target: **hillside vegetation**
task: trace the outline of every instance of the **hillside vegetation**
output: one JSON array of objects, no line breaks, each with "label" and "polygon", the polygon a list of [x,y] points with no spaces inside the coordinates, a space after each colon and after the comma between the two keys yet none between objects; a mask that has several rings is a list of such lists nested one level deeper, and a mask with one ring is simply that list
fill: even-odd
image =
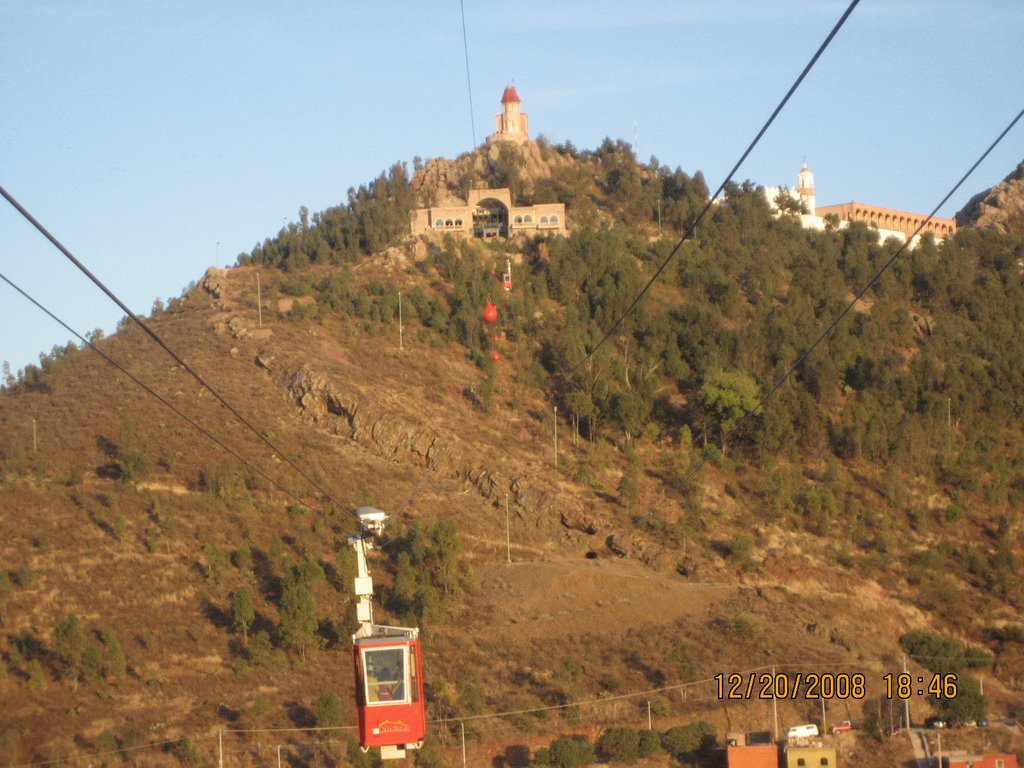
[{"label": "hillside vegetation", "polygon": [[[789,215],[774,216],[754,184],[732,186],[609,341],[597,346],[708,199],[702,175],[636,160],[627,144],[608,141],[592,152],[540,141],[519,152],[505,146],[389,170],[337,207],[300,219],[165,304],[157,301],[148,323],[279,449],[263,444],[131,323],[92,341],[237,452],[244,462],[212,443],[88,349],[58,348],[7,380],[0,396],[0,692],[0,766],[89,757],[91,765],[213,764],[222,729],[228,765],[264,765],[280,743],[295,766],[367,761],[350,744],[355,717],[350,659],[353,508],[368,504],[396,512],[387,545],[372,560],[381,619],[423,627],[432,739],[419,764],[457,764],[463,729],[475,762],[571,766],[591,758],[710,766],[728,730],[772,730],[772,710],[762,701],[720,701],[713,675],[760,670],[866,675],[866,696],[829,701],[828,720],[865,719],[865,730],[837,737],[841,762],[872,766],[910,759],[909,746],[880,736],[894,713],[881,681],[907,655],[914,675],[957,673],[964,693],[951,702],[911,696],[915,721],[934,711],[962,721],[1024,709],[1024,529],[1018,512],[1024,503],[1024,241],[1018,236],[968,228],[904,253],[825,341],[750,419],[743,419],[899,247],[865,226],[810,232]],[[510,186],[517,202],[565,202],[570,236],[482,242],[406,235],[413,207],[459,197],[476,184]],[[779,703],[781,725],[821,720],[821,702],[796,699]],[[985,736],[1007,749],[1022,749],[1009,728]],[[500,289],[506,258],[512,262],[514,289]],[[481,319],[488,300],[500,313],[493,326]],[[277,733],[260,729],[319,727],[339,730]],[[288,466],[291,459],[329,498]],[[649,718],[660,738],[643,735]]]}]

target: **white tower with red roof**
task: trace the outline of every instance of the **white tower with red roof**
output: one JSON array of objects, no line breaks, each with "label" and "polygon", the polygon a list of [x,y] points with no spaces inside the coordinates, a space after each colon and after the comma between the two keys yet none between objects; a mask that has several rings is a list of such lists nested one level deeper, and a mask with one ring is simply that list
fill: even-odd
[{"label": "white tower with red roof", "polygon": [[496,116],[496,132],[487,139],[488,144],[498,141],[509,141],[517,143],[525,143],[528,139],[528,115],[520,110],[521,100],[514,85],[505,87],[501,101],[504,110]]}]

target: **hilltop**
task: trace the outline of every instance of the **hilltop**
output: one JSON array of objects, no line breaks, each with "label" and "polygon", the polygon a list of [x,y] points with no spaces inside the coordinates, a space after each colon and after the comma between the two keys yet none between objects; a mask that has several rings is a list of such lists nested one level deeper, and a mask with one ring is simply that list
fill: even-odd
[{"label": "hilltop", "polygon": [[[455,159],[393,167],[333,209],[301,217],[225,270],[212,270],[147,321],[280,449],[264,446],[130,323],[97,344],[246,459],[229,456],[87,349],[58,349],[0,393],[0,466],[3,527],[0,754],[14,764],[165,741],[133,758],[140,766],[215,754],[217,729],[305,727],[324,722],[323,696],[340,696],[339,724],[352,725],[350,511],[366,504],[397,512],[390,545],[373,557],[383,619],[422,625],[436,750],[417,759],[456,762],[460,718],[603,699],[603,703],[465,723],[472,757],[520,767],[561,734],[597,735],[610,726],[646,727],[648,700],[659,731],[705,719],[721,744],[728,730],[771,730],[771,712],[762,702],[719,701],[712,676],[756,669],[866,674],[868,697],[830,702],[828,720],[889,717],[880,680],[909,651],[915,675],[932,671],[926,645],[947,643],[962,675],[982,675],[990,713],[1019,712],[1024,694],[1021,558],[1023,340],[1016,331],[1022,298],[1020,237],[966,228],[948,243],[926,242],[903,257],[828,341],[722,452],[712,449],[894,249],[860,224],[843,231],[803,231],[793,216],[774,216],[753,183],[735,186],[608,345],[596,343],[668,252],[709,193],[700,174],[637,162],[627,144],[607,141],[593,152],[539,141],[520,149],[484,148]],[[564,201],[571,235],[487,241],[407,235],[410,209],[459,196],[476,184],[509,186],[518,202]],[[911,757],[906,743],[846,734],[839,741],[843,764],[885,765]],[[228,734],[230,765],[263,765],[273,743],[314,741],[302,735]],[[287,594],[301,586],[314,598],[316,629],[304,636],[290,630]],[[820,702],[796,700],[779,704],[783,724],[819,719]],[[237,632],[231,603],[243,589],[253,596],[254,619]],[[1010,729],[992,729],[991,740],[1021,750]],[[498,279],[507,258],[513,265],[513,289],[505,293]],[[331,757],[294,748],[294,759],[308,765]],[[500,315],[491,327],[480,316],[489,300]],[[294,460],[331,498],[289,468]],[[915,720],[934,707],[915,695]],[[649,761],[676,764],[662,751]]]},{"label": "hilltop", "polygon": [[988,229],[998,232],[1024,236],[1024,162],[1023,162],[999,184],[974,196],[956,216],[958,224]]}]

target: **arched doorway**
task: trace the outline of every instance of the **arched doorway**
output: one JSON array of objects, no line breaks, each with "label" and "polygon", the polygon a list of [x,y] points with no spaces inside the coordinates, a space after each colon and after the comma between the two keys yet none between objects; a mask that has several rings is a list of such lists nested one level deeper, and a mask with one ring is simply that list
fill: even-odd
[{"label": "arched doorway", "polygon": [[508,210],[504,204],[495,198],[485,198],[478,203],[473,212],[473,235],[478,238],[489,239],[497,236],[508,237]]}]

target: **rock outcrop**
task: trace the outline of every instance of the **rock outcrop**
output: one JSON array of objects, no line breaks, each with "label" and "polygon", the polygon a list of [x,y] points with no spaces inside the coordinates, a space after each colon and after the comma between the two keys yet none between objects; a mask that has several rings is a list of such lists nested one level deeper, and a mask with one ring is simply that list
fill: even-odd
[{"label": "rock outcrop", "polygon": [[970,226],[981,229],[989,229],[1000,233],[1024,236],[1024,161],[999,184],[973,197],[955,217],[958,226]]},{"label": "rock outcrop", "polygon": [[419,425],[397,414],[384,402],[375,402],[358,392],[345,390],[322,374],[307,368],[292,374],[287,381],[288,397],[298,409],[318,427],[352,440],[379,455],[398,462],[407,462],[426,467],[442,476],[460,479],[488,502],[500,505],[507,493],[517,516],[539,527],[546,527],[556,520],[566,527],[590,534],[598,534],[602,521],[584,512],[582,502],[539,479],[513,476],[474,457],[459,444],[458,438]]},{"label": "rock outcrop", "polygon": [[[492,144],[450,160],[442,157],[430,160],[415,175],[411,183],[412,188],[423,201],[438,205],[456,205],[464,202],[466,185],[482,183],[489,186],[502,186],[498,176],[500,144]],[[523,192],[530,194],[538,180],[553,177],[560,168],[575,162],[572,158],[561,154],[543,142],[529,141],[516,147],[522,157],[523,165],[520,170]]]}]

